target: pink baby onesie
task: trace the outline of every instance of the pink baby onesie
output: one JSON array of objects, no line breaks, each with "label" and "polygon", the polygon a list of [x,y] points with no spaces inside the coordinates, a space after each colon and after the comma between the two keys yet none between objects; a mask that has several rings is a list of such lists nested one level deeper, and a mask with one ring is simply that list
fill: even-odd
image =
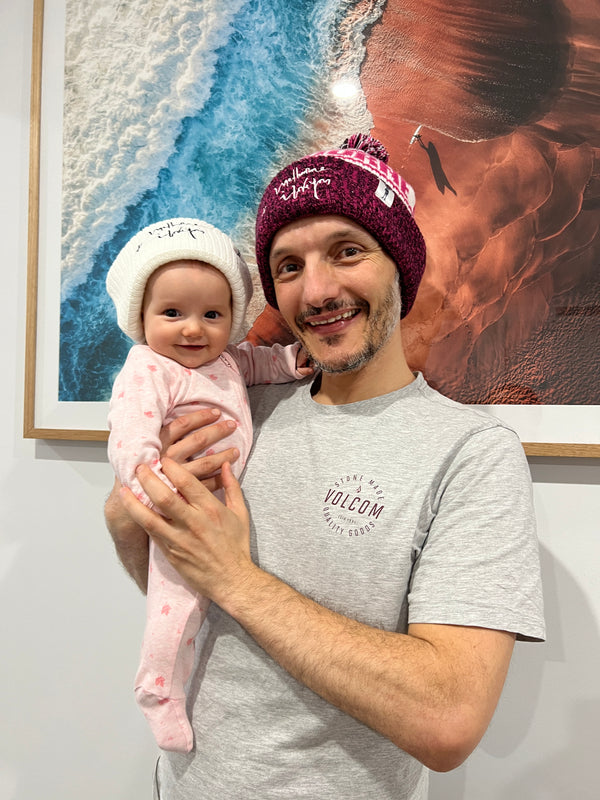
[{"label": "pink baby onesie", "polygon": [[[239,448],[240,456],[232,466],[236,478],[241,474],[252,444],[252,425],[246,386],[258,383],[281,383],[304,377],[296,371],[296,357],[300,345],[257,347],[244,342],[236,346],[230,345],[217,359],[196,369],[189,369],[153,351],[146,345],[134,345],[114,383],[108,419],[110,433],[108,445],[109,460],[120,482],[131,489],[141,501],[151,507],[151,503],[134,475],[137,464],[147,463],[163,481],[173,487],[161,471],[160,456],[161,444],[159,436],[161,428],[177,417],[202,407],[219,408],[223,419],[234,419],[239,425],[228,438],[225,446]],[[147,600],[147,617],[140,664],[135,683],[135,694],[160,747],[167,750],[189,752],[193,745],[193,734],[185,709],[185,686],[193,667],[194,641],[207,612],[208,600],[190,589],[151,540]]]}]

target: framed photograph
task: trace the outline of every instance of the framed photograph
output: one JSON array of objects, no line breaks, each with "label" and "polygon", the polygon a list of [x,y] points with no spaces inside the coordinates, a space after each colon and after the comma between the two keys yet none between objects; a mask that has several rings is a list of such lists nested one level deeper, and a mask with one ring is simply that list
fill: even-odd
[{"label": "framed photograph", "polygon": [[600,9],[594,0],[551,0],[547,3],[494,3],[483,13],[477,0],[460,4],[465,25],[458,25],[451,8],[436,0],[272,0],[268,15],[261,4],[204,0],[124,3],[110,0],[34,0],[24,435],[30,438],[104,440],[110,388],[131,344],[120,331],[103,283],[110,264],[127,240],[148,223],[178,215],[204,218],[232,236],[254,270],[255,296],[248,315],[248,339],[268,343],[286,336],[280,320],[265,308],[253,258],[253,217],[265,185],[282,165],[301,155],[341,144],[352,132],[370,133],[386,145],[390,164],[412,184],[417,195],[416,219],[428,245],[427,268],[415,305],[402,324],[409,364],[445,395],[495,414],[516,429],[529,455],[600,457],[600,218],[597,188],[600,183]]}]

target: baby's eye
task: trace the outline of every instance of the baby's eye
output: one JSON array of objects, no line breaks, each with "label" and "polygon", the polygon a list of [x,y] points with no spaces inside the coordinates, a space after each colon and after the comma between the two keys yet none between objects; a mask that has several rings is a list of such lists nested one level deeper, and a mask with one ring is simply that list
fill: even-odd
[{"label": "baby's eye", "polygon": [[178,313],[177,309],[171,308],[169,308],[164,310],[163,314],[167,317],[172,318],[179,316],[179,311]]},{"label": "baby's eye", "polygon": [[212,311],[207,311],[204,316],[209,319],[217,319],[221,316],[219,312],[215,310],[210,310]]}]

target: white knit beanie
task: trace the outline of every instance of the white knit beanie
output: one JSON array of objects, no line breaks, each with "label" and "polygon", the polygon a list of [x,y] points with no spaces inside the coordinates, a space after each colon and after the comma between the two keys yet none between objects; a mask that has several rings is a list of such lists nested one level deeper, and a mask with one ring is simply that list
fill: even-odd
[{"label": "white knit beanie", "polygon": [[174,218],[151,224],[132,237],[119,253],[108,272],[106,280],[107,291],[116,306],[118,324],[122,331],[137,343],[145,343],[142,319],[142,304],[147,281],[155,270],[171,262],[181,260],[195,260],[204,262],[218,269],[228,281],[232,295],[232,326],[229,342],[235,342],[242,333],[242,328],[248,304],[252,296],[253,288],[248,266],[228,236],[207,222],[189,218]]}]

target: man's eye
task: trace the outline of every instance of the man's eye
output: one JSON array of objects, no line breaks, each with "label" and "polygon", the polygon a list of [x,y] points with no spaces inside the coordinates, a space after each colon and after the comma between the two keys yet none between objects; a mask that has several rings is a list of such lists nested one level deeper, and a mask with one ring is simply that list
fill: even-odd
[{"label": "man's eye", "polygon": [[179,312],[176,309],[172,308],[168,308],[170,309],[165,309],[164,313],[163,311],[164,316],[171,318],[173,318],[179,316]]},{"label": "man's eye", "polygon": [[290,274],[299,271],[299,265],[293,262],[288,262],[281,265],[278,269],[278,273],[281,275]]},{"label": "man's eye", "polygon": [[350,258],[356,256],[360,251],[358,247],[354,246],[349,246],[344,248],[341,252],[342,257]]}]

